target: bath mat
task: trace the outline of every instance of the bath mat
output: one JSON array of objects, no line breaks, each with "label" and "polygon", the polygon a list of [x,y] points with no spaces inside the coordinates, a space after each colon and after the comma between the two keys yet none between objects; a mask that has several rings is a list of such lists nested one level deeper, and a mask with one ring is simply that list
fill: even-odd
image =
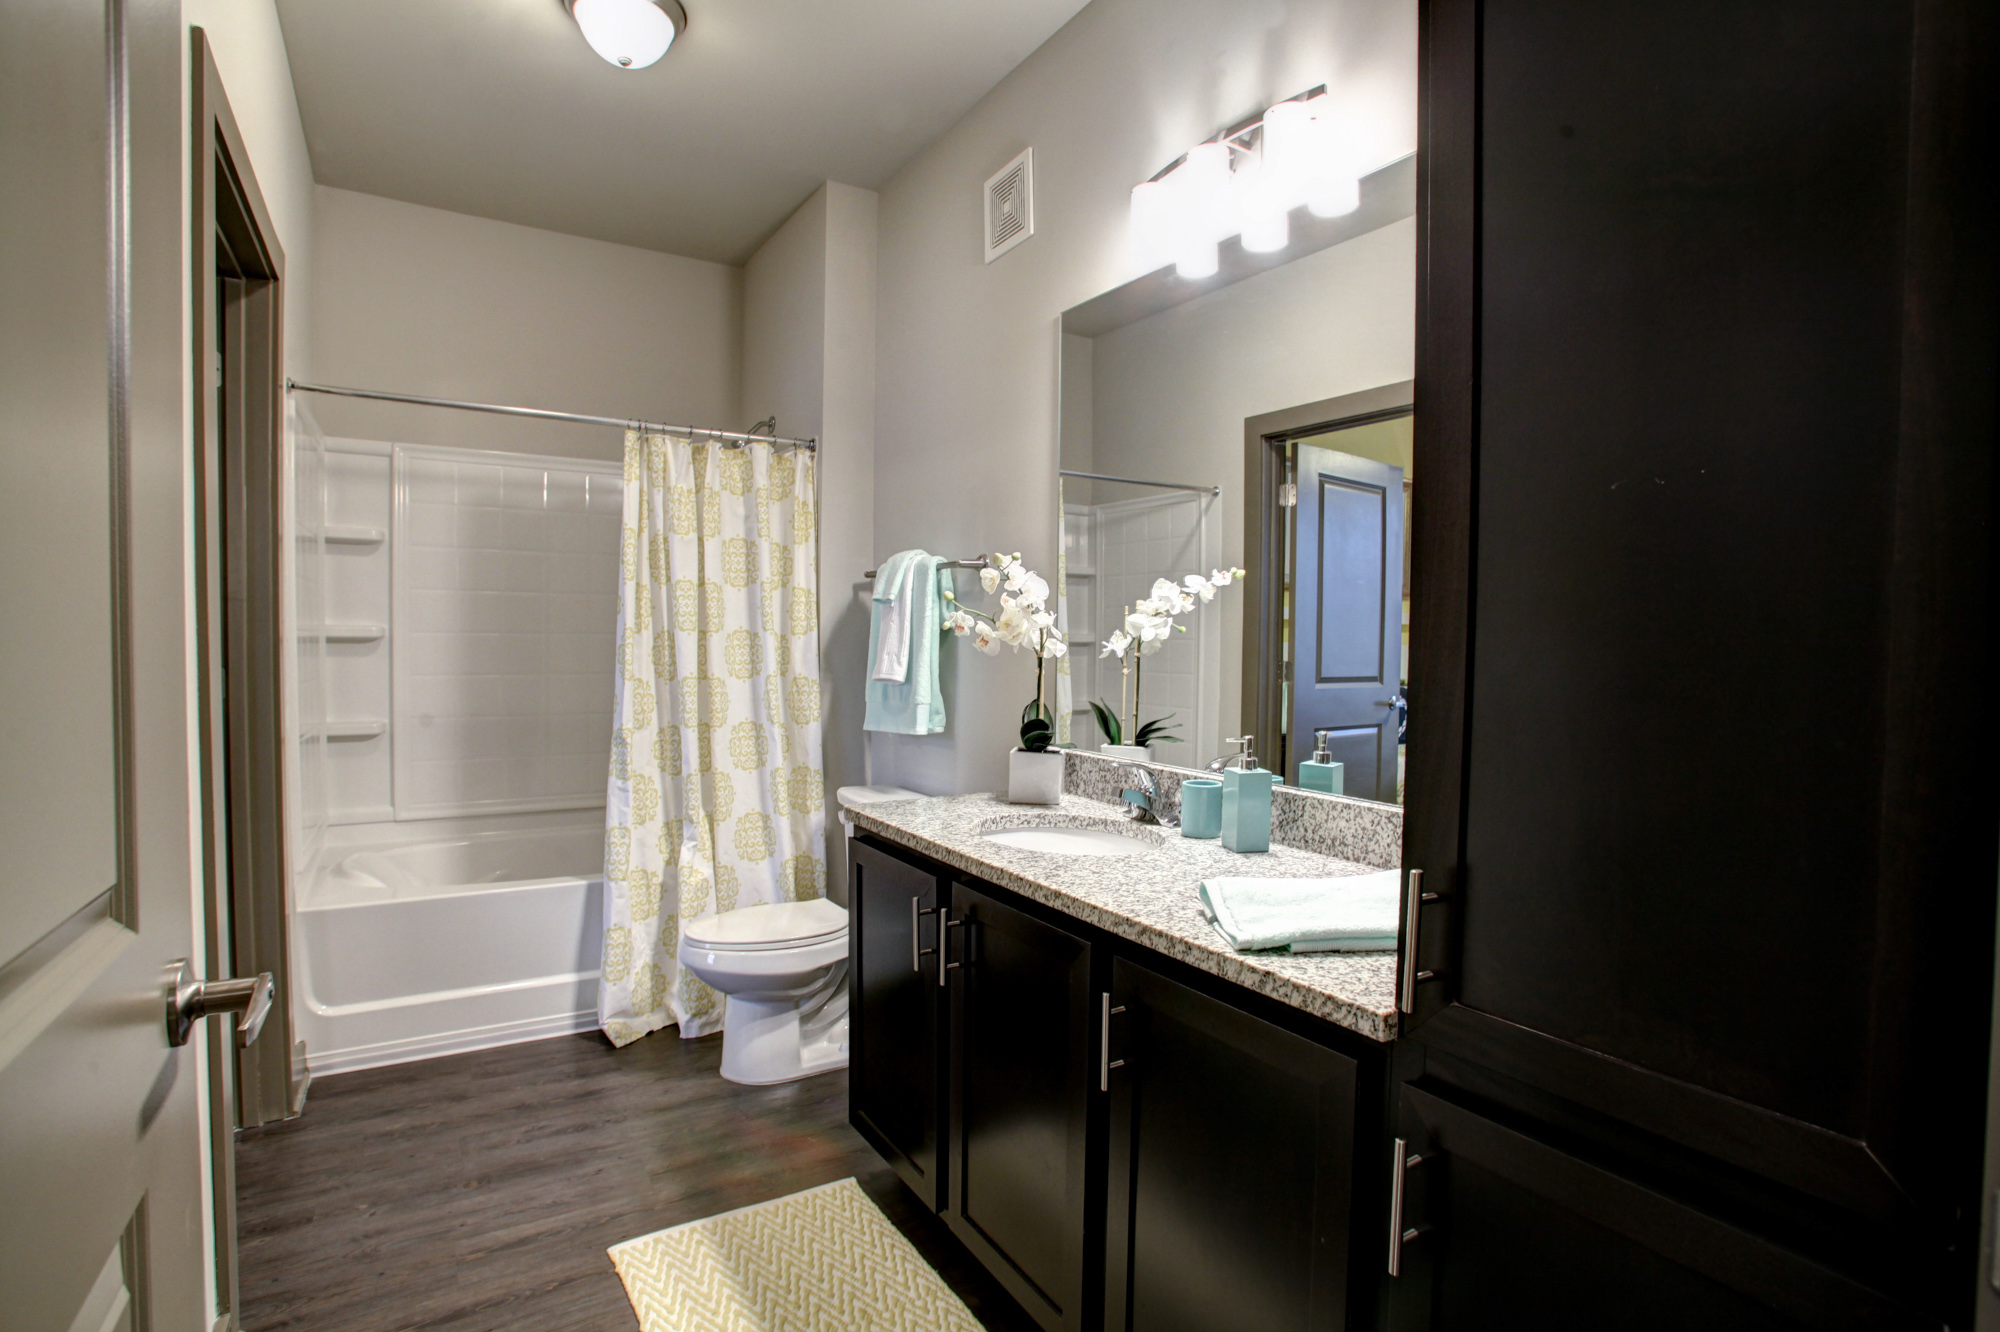
[{"label": "bath mat", "polygon": [[850,1177],[821,1187],[670,1228],[616,1245],[608,1251],[645,1332],[982,1332],[969,1310]]}]

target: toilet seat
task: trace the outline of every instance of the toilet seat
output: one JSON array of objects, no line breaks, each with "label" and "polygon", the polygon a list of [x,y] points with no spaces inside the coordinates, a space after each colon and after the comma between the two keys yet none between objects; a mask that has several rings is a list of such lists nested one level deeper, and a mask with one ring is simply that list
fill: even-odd
[{"label": "toilet seat", "polygon": [[845,935],[849,924],[846,909],[823,898],[804,901],[754,905],[687,922],[681,937],[688,944],[710,953],[739,953],[801,948],[836,940]]}]

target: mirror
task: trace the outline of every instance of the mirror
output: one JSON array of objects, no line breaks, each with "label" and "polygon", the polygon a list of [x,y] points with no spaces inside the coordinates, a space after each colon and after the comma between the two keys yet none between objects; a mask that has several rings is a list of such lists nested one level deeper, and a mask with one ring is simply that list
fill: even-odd
[{"label": "mirror", "polygon": [[[1227,738],[1250,733],[1258,760],[1288,784],[1326,789],[1330,766],[1310,767],[1318,734],[1337,770],[1342,795],[1398,802],[1407,722],[1408,515],[1413,496],[1411,382],[1414,357],[1415,160],[1406,157],[1362,179],[1361,207],[1333,220],[1295,210],[1288,249],[1255,255],[1226,240],[1215,275],[1188,281],[1166,266],[1066,311],[1061,319],[1060,456],[1063,545],[1058,605],[1072,645],[1057,695],[1074,746],[1097,750],[1109,741],[1098,708],[1125,742],[1150,722],[1153,761],[1204,768],[1237,751]],[[1176,616],[1163,642],[1106,653],[1161,577],[1175,584],[1239,567],[1246,575]]]}]

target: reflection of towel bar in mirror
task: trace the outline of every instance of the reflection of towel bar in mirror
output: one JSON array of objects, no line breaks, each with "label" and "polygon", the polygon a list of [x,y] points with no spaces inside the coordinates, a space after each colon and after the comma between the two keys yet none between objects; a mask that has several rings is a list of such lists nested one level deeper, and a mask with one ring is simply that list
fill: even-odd
[{"label": "reflection of towel bar in mirror", "polygon": [[[983,557],[975,558],[941,561],[940,567],[954,569],[977,569],[986,567],[988,560]],[[866,570],[863,576],[866,579],[874,579],[879,571],[875,569]]]},{"label": "reflection of towel bar in mirror", "polygon": [[1197,485],[1091,473],[1064,469],[1059,471],[1059,475],[1065,477],[1128,484],[1155,488],[1179,490],[1215,496],[1221,495],[1221,487],[1217,485]]}]

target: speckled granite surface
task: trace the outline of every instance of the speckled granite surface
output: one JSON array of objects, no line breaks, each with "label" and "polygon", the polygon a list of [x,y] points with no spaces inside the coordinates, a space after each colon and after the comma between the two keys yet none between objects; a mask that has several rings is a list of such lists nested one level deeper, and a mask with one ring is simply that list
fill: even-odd
[{"label": "speckled granite surface", "polygon": [[[1272,842],[1376,868],[1401,867],[1402,809],[1396,806],[1279,786],[1273,792]],[[1066,752],[1065,790],[1100,802],[1115,803],[1125,782],[1121,770],[1131,762],[1075,750]],[[1154,774],[1163,807],[1178,816],[1180,783],[1184,778],[1215,775],[1153,762],[1146,765]]]},{"label": "speckled granite surface", "polygon": [[[1214,840],[1185,839],[1175,832],[1129,824],[1116,807],[1067,793],[1059,806],[1016,806],[995,795],[979,794],[883,802],[850,811],[858,827],[1057,909],[1068,915],[1377,1041],[1392,1040],[1396,1033],[1394,953],[1292,955],[1236,952],[1226,944],[1202,915],[1196,888],[1201,879],[1218,876],[1315,877],[1365,873],[1378,866],[1275,845],[1269,853],[1238,856]],[[1137,836],[1138,848],[1132,856],[1067,856],[1007,847],[984,839],[982,833],[1006,827],[1066,825],[1109,829]]]}]

